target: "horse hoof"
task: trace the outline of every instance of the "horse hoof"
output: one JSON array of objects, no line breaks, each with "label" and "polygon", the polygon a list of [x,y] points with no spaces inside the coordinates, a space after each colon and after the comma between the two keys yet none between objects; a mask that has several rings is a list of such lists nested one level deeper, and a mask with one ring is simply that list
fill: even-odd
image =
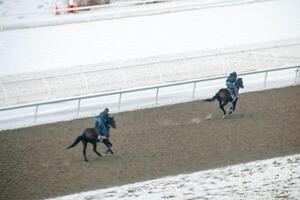
[{"label": "horse hoof", "polygon": [[105,151],[105,154],[110,154],[108,153],[113,154],[114,154],[112,150],[109,150]]},{"label": "horse hoof", "polygon": [[88,160],[85,160],[85,162],[88,162]]},{"label": "horse hoof", "polygon": [[227,117],[227,115],[225,115],[224,114],[223,119],[226,119]]}]

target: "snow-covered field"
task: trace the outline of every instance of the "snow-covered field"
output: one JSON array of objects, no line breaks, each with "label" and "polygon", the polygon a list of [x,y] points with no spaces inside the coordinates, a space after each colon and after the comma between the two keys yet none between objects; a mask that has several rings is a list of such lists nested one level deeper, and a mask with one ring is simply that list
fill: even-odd
[{"label": "snow-covered field", "polygon": [[0,32],[0,50],[1,54],[0,67],[0,76],[11,74],[67,68],[76,66],[115,61],[124,61],[132,59],[175,54],[247,45],[254,45],[259,43],[292,39],[300,37],[300,15],[298,11],[300,1],[294,0],[277,0],[231,6],[172,13],[157,15],[126,18],[120,18],[116,20],[106,20],[84,23],[28,29],[5,31]]},{"label": "snow-covered field", "polygon": [[[15,75],[25,73],[32,73],[50,70],[65,69],[97,63],[114,62],[122,63],[131,59],[149,58],[157,56],[176,55],[189,52],[195,52],[247,45],[254,45],[267,42],[287,40],[300,37],[300,0],[271,0],[254,3],[231,6],[225,6],[158,15],[123,18],[85,23],[27,29],[0,31],[0,76]],[[56,198],[55,200],[71,200],[146,199],[199,199],[238,200],[243,199],[254,200],[287,199],[300,200],[300,155],[292,155],[285,157],[248,163],[227,167],[171,177],[167,177],[155,180],[93,191]],[[48,14],[37,15],[25,14],[33,8],[37,11],[49,11],[53,5],[53,1],[20,1],[0,0],[1,25],[0,30],[4,29],[4,25],[15,24],[33,21],[48,19]],[[72,20],[84,15],[86,19],[94,17],[95,12],[82,14],[59,16],[59,19]],[[249,83],[254,85],[262,83],[248,79]],[[294,76],[287,79],[288,80],[295,80]],[[0,89],[4,89],[2,84],[0,81]],[[129,104],[133,100],[129,96]],[[3,111],[2,117],[7,117]],[[32,107],[32,114],[36,111]],[[17,3],[13,9],[13,3]],[[132,8],[128,8],[127,13]]]},{"label": "snow-covered field", "polygon": [[75,194],[67,196],[54,198],[47,200],[116,200],[120,199],[125,200],[161,200],[165,199],[180,200],[244,200],[300,200],[300,154],[294,155],[258,161],[204,171],[188,174],[184,174],[171,177],[166,177],[154,180],[109,188]]},{"label": "snow-covered field", "polygon": [[[192,0],[110,0],[109,4],[87,7],[91,10],[87,11],[86,7],[81,9],[80,7],[76,15],[70,14],[67,11],[67,0],[32,0],[29,2],[25,0],[4,0],[0,2],[0,15],[4,20],[0,24],[0,30],[7,30],[25,28],[29,28],[52,25],[64,24],[82,22],[87,22],[100,20],[113,19],[127,17],[132,17],[148,15],[160,14],[172,12],[179,12],[183,11],[221,7],[225,7],[234,5],[249,4],[264,1],[273,1],[271,0]],[[54,14],[59,11],[59,15]]]}]

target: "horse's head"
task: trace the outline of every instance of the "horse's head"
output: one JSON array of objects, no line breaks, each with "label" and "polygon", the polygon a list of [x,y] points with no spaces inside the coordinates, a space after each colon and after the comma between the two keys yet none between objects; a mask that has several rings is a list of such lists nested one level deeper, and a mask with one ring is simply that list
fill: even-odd
[{"label": "horse's head", "polygon": [[114,117],[108,117],[108,119],[107,124],[111,126],[111,127],[115,129],[117,126],[116,125],[116,121],[115,123]]},{"label": "horse's head", "polygon": [[242,78],[238,78],[236,83],[238,84],[236,86],[239,88],[244,88],[243,82]]}]

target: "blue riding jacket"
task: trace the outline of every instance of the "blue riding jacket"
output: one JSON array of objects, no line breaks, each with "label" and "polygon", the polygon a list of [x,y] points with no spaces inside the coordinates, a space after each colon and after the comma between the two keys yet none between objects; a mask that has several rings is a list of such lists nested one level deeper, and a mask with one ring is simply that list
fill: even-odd
[{"label": "blue riding jacket", "polygon": [[231,93],[235,96],[237,96],[237,88],[236,84],[237,80],[237,76],[236,75],[231,73],[227,79],[226,81],[226,85],[229,90],[230,88]]},{"label": "blue riding jacket", "polygon": [[108,120],[109,115],[108,112],[104,111],[100,113],[96,118],[95,123],[95,127],[99,129],[99,133],[98,134],[102,136],[107,136],[108,134],[108,129],[106,125],[106,124]]}]

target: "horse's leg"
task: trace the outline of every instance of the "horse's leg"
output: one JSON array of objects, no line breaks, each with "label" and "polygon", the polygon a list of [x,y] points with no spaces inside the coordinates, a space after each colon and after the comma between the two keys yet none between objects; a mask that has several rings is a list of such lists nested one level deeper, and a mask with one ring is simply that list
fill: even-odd
[{"label": "horse's leg", "polygon": [[97,150],[96,148],[97,146],[96,142],[91,143],[93,144],[93,150],[100,158],[101,156],[101,155]]},{"label": "horse's leg", "polygon": [[112,146],[112,144],[109,139],[110,137],[110,132],[108,130],[107,141],[108,144],[111,148]]},{"label": "horse's leg", "polygon": [[88,160],[86,156],[86,153],[87,143],[85,140],[83,143],[83,153],[84,159],[87,163],[88,161]]},{"label": "horse's leg", "polygon": [[227,104],[225,104],[221,101],[219,101],[219,108],[223,111],[224,115],[225,116],[226,116],[226,112],[224,108],[224,106]]},{"label": "horse's leg", "polygon": [[112,144],[109,140],[109,138],[108,140],[107,138],[103,140],[103,142],[107,148],[107,151],[104,153],[109,153],[109,151],[112,155],[113,153],[112,148]]},{"label": "horse's leg", "polygon": [[233,110],[231,111],[235,111],[238,99],[237,97],[236,99],[233,103]]},{"label": "horse's leg", "polygon": [[236,98],[236,100],[232,102],[232,106],[229,113],[230,114],[234,113],[232,112],[235,111],[238,98],[237,100]]},{"label": "horse's leg", "polygon": [[108,138],[108,143],[111,149],[112,145],[112,144]]}]

